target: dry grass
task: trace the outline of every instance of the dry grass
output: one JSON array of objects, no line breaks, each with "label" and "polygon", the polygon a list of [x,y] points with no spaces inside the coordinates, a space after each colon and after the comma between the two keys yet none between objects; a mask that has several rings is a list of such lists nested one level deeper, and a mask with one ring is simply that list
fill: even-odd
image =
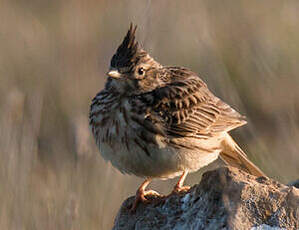
[{"label": "dry grass", "polygon": [[[122,175],[102,160],[89,133],[87,117],[91,99],[103,86],[110,59],[131,21],[139,25],[138,38],[147,50],[163,64],[186,66],[199,73],[214,92],[248,117],[249,124],[234,133],[251,158],[269,175],[283,182],[293,180],[298,176],[299,120],[299,24],[299,1],[209,1],[172,1],[94,1],[66,1],[2,0],[0,4],[0,204],[0,229],[73,229],[111,229],[113,219],[123,199],[134,193],[140,179]],[[170,182],[155,182],[153,187],[162,192],[170,191]],[[196,173],[188,178],[189,183],[197,182],[200,174]]]}]

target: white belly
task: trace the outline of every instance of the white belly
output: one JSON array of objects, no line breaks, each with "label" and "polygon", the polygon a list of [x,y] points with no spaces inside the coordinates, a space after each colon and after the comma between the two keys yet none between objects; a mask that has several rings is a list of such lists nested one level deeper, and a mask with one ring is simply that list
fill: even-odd
[{"label": "white belly", "polygon": [[[180,175],[184,170],[195,171],[217,159],[220,152],[219,148],[221,138],[215,138],[215,140],[208,140],[192,138],[179,138],[175,139],[176,142],[189,143],[193,145],[203,147],[198,149],[176,148],[159,140],[163,137],[155,135],[158,144],[148,143],[141,139],[137,134],[136,130],[143,129],[138,123],[128,120],[130,118],[129,109],[124,113],[119,110],[115,109],[115,113],[110,113],[108,121],[101,113],[91,119],[103,125],[91,126],[92,131],[94,135],[101,154],[105,160],[110,161],[114,167],[118,169],[123,173],[133,174],[141,177],[164,178],[171,178]],[[208,152],[202,149],[214,147],[214,150]],[[146,151],[143,149],[145,145]],[[135,142],[138,138],[138,143]]]},{"label": "white belly", "polygon": [[[123,144],[121,140],[117,138],[116,139],[112,138],[111,143],[105,142],[99,142],[99,148],[101,153],[104,158],[112,163],[112,165],[118,169],[123,173],[133,174],[140,177],[165,178],[172,178],[180,175],[185,170],[191,171],[196,171],[217,159],[220,152],[220,150],[216,150],[208,153],[204,151],[184,149],[177,149],[169,146],[159,147],[152,144],[147,146],[149,155],[133,141],[135,133],[130,136],[129,137],[128,149],[126,144]],[[188,141],[185,138],[183,141]]]}]

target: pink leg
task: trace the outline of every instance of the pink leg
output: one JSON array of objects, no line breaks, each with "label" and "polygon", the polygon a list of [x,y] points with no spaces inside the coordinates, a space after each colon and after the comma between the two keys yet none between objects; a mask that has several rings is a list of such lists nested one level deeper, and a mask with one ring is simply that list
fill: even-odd
[{"label": "pink leg", "polygon": [[188,186],[183,186],[185,179],[188,173],[188,171],[184,171],[177,183],[174,188],[172,193],[177,193],[189,190],[191,188]]},{"label": "pink leg", "polygon": [[150,195],[156,196],[160,196],[160,194],[153,190],[149,190],[147,191],[145,190],[148,185],[151,181],[150,177],[149,179],[148,177],[141,185],[138,189],[136,193],[135,199],[133,204],[130,210],[131,212],[135,212],[139,202],[147,203],[149,202],[146,198],[145,196]]}]

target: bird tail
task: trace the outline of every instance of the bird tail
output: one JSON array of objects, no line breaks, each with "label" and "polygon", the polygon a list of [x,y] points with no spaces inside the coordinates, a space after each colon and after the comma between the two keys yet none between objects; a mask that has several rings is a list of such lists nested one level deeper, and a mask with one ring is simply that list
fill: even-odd
[{"label": "bird tail", "polygon": [[267,177],[266,176],[260,169],[249,160],[247,156],[243,151],[236,143],[228,133],[226,137],[224,140],[223,146],[223,150],[220,154],[220,158],[226,163],[231,166],[239,168],[253,175],[258,177],[263,176]]}]

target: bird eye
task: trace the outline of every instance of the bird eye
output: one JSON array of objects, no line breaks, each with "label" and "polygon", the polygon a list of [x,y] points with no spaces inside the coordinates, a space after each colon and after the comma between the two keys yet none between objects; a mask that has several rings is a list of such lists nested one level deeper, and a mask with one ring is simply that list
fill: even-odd
[{"label": "bird eye", "polygon": [[141,75],[145,74],[143,73],[145,72],[143,67],[140,67],[138,70],[138,74]]}]

